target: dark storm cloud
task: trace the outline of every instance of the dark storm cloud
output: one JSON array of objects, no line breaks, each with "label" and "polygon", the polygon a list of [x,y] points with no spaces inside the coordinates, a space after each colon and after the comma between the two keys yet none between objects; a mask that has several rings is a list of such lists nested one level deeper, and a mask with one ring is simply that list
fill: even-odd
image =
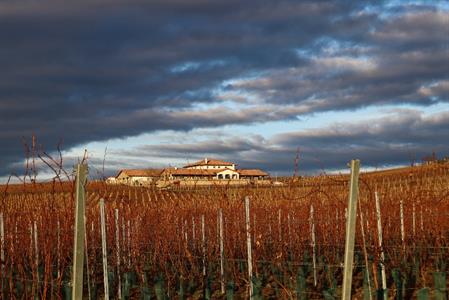
[{"label": "dark storm cloud", "polygon": [[[416,103],[424,105],[448,100],[447,13],[431,5],[418,7],[409,4],[386,9],[373,3],[372,10],[365,10],[365,2],[345,1],[186,1],[55,1],[41,1],[0,2],[0,123],[0,165],[6,166],[22,157],[21,137],[36,134],[40,142],[50,149],[63,137],[67,148],[81,143],[135,135],[162,129],[185,130],[204,127],[216,127],[228,124],[251,124],[268,120],[288,120],[313,112],[355,108],[374,104],[397,103]],[[252,106],[233,110],[221,106],[222,100],[245,101],[252,95],[258,96]],[[215,104],[220,108],[197,109],[198,104]]]},{"label": "dark storm cloud", "polygon": [[[430,85],[441,85],[448,80],[449,68],[449,12],[429,10],[425,12],[406,13],[405,15],[391,17],[383,22],[379,20],[369,23],[373,28],[357,31],[348,42],[344,37],[320,40],[314,52],[304,54],[312,56],[309,65],[286,69],[278,68],[260,78],[245,80],[232,86],[235,90],[258,96],[268,102],[295,103],[306,106],[310,111],[348,109],[374,105],[405,103],[428,105],[436,102],[449,100],[449,93],[443,89],[438,95],[420,93]],[[364,19],[368,16],[362,15],[356,18]],[[272,91],[267,95],[266,90]]]}]

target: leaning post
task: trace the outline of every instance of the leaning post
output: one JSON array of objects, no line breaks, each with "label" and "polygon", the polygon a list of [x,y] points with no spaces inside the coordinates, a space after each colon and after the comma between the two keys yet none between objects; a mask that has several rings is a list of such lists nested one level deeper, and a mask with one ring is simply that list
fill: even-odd
[{"label": "leaning post", "polygon": [[346,239],[345,246],[344,269],[342,300],[351,300],[351,292],[352,278],[353,268],[354,246],[355,240],[356,218],[356,212],[358,193],[358,181],[360,165],[360,160],[351,160],[351,168],[350,187],[348,205],[348,216],[346,224]]},{"label": "leaning post", "polygon": [[85,227],[84,228],[85,208],[85,186],[88,168],[86,164],[78,164],[76,170],[76,192],[75,196],[76,198],[75,221],[74,244],[72,284],[73,287],[72,292],[72,300],[82,299],[83,289],[83,277],[84,255]]}]

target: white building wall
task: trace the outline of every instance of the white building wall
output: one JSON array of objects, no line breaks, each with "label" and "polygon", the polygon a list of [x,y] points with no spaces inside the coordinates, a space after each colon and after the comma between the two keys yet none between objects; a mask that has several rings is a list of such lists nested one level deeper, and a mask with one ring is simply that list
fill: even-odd
[{"label": "white building wall", "polygon": [[239,173],[232,170],[227,169],[217,173],[216,179],[239,179]]}]

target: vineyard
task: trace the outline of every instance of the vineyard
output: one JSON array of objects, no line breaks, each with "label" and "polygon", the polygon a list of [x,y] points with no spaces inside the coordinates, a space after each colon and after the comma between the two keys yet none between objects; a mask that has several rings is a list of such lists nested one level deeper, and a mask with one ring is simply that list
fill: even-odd
[{"label": "vineyard", "polygon": [[[283,186],[271,187],[215,187],[191,190],[168,190],[112,185],[92,180],[86,184],[84,287],[85,299],[104,298],[104,281],[100,211],[100,199],[104,199],[108,288],[111,299],[248,299],[250,283],[248,279],[248,231],[252,253],[252,299],[336,299],[341,297],[349,182],[348,175],[323,176],[299,178]],[[412,299],[447,299],[446,280],[449,258],[449,165],[442,164],[409,168],[399,172],[360,174],[352,291],[352,299]],[[74,241],[75,207],[74,182],[55,182],[45,184],[33,183],[1,187],[1,295],[2,299],[70,299]],[[244,197],[249,199],[250,230],[246,226]]]}]

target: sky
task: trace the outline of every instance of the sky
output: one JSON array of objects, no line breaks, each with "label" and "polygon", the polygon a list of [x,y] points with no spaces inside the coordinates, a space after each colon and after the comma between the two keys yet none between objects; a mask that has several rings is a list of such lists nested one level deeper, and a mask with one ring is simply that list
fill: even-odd
[{"label": "sky", "polygon": [[[69,170],[87,148],[91,173],[104,173],[109,176],[124,168],[157,168],[183,165],[206,157],[233,161],[243,168],[261,168],[275,175],[290,175],[294,173],[296,152],[299,147],[299,174],[308,174],[344,170],[351,159],[359,158],[364,168],[383,168],[411,164],[434,152],[440,157],[449,156],[449,6],[446,1],[247,1],[161,0],[147,1],[87,0],[71,1],[49,0],[0,1],[0,182],[5,181],[9,174],[23,175],[26,153],[24,145],[36,137],[36,150],[57,157],[57,145],[61,146],[64,165]],[[51,170],[38,160],[37,171],[42,178],[51,178]]]}]

